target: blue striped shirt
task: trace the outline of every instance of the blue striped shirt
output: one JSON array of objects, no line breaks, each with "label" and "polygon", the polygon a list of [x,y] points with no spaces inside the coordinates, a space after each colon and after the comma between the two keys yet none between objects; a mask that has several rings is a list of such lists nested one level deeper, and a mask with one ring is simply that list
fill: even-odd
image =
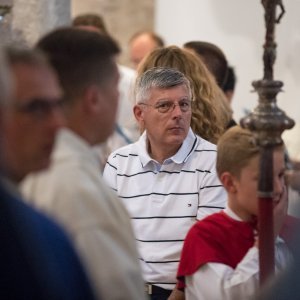
[{"label": "blue striped shirt", "polygon": [[200,219],[225,207],[226,193],[217,176],[215,168],[216,154],[216,146],[194,134],[191,129],[181,147],[175,155],[167,159],[161,164],[152,159],[147,152],[145,132],[137,142],[118,149],[110,155],[104,171],[104,178],[119,197],[128,210],[131,217],[139,252],[145,282],[152,283],[167,289],[172,289],[176,282],[176,273],[182,247],[187,232],[197,219]]}]

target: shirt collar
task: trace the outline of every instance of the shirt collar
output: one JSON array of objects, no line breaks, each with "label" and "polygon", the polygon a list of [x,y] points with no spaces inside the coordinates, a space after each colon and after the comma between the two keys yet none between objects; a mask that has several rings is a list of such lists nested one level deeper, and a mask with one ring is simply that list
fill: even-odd
[{"label": "shirt collar", "polygon": [[[193,132],[191,128],[190,128],[187,135],[178,151],[172,156],[164,161],[164,164],[167,164],[173,162],[177,164],[180,164],[186,161],[193,151],[197,145],[198,141],[196,136]],[[138,153],[143,167],[144,167],[151,162],[157,164],[159,163],[152,158],[151,158],[147,150],[147,132],[145,131],[141,136],[138,141],[137,143],[138,149]]]},{"label": "shirt collar", "polygon": [[226,206],[224,210],[225,213],[231,218],[237,221],[243,221],[237,214],[233,212],[233,211],[228,205],[227,203]]},{"label": "shirt collar", "polygon": [[56,137],[56,143],[55,148],[53,152],[53,156],[57,158],[57,159],[65,156],[66,155],[83,155],[83,154],[93,159],[94,163],[98,163],[99,164],[96,153],[94,151],[92,146],[85,140],[80,136],[71,130],[67,128],[64,128],[60,129]]}]

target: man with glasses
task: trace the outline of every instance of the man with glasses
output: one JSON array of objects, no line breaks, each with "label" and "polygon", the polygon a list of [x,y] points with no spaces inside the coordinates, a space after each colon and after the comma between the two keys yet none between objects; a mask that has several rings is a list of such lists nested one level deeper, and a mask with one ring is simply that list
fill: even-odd
[{"label": "man with glasses", "polygon": [[53,222],[24,203],[19,194],[17,186],[21,179],[30,172],[48,167],[56,132],[64,121],[61,109],[62,93],[55,73],[41,53],[35,50],[9,48],[4,51],[0,48],[0,133],[1,139],[0,152],[0,237],[1,241],[0,260],[1,269],[0,274],[1,282],[0,299],[37,299],[44,300],[49,299],[90,300],[95,299],[89,283],[78,258],[69,240],[60,228]]},{"label": "man with glasses", "polygon": [[7,174],[11,181],[18,183],[30,172],[40,170],[49,166],[50,162],[50,157],[54,144],[56,134],[58,130],[64,123],[64,119],[61,107],[62,101],[62,91],[59,85],[57,77],[53,70],[47,62],[46,59],[40,52],[36,51],[12,48],[7,48],[6,53],[7,59],[11,70],[15,86],[13,98],[11,102],[7,104],[4,117],[4,132],[5,136],[4,147],[4,167]]},{"label": "man with glasses", "polygon": [[224,190],[217,177],[215,169],[216,151],[216,146],[194,134],[190,127],[192,103],[192,94],[189,81],[181,72],[170,68],[152,68],[140,76],[137,80],[135,90],[136,104],[134,108],[134,114],[140,126],[144,132],[137,142],[124,147],[112,153],[109,158],[104,171],[104,177],[112,189],[116,191],[120,199],[126,206],[130,214],[135,232],[145,282],[147,294],[151,295],[151,299],[167,299],[173,290],[172,297],[180,293],[175,289],[176,273],[183,241],[188,230],[198,220],[225,207],[226,198]]}]

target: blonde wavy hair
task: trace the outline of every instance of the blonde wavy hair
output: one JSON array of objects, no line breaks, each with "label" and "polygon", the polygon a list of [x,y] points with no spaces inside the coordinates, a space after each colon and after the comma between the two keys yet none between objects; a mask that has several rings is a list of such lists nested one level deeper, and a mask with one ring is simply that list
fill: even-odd
[{"label": "blonde wavy hair", "polygon": [[218,139],[224,132],[228,124],[232,117],[232,113],[231,109],[227,103],[225,96],[218,86],[215,80],[199,57],[185,49],[182,49],[176,46],[170,46],[168,47],[155,49],[143,59],[138,68],[138,76],[153,67],[169,67],[177,69],[185,75],[189,80],[191,84],[193,99],[191,126],[194,132],[203,138],[213,143],[217,143]]}]

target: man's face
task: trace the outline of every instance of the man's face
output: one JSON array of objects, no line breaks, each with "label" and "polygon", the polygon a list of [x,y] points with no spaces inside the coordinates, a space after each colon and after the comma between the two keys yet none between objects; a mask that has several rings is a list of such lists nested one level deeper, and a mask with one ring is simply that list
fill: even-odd
[{"label": "man's face", "polygon": [[154,40],[153,40],[147,35],[142,35],[133,40],[130,44],[130,59],[132,63],[134,68],[137,68],[139,64],[146,55],[148,54],[157,47],[157,45]]},{"label": "man's face", "polygon": [[[242,169],[241,173],[239,177],[235,179],[237,198],[235,211],[239,213],[237,214],[245,220],[250,219],[253,215],[257,216],[258,212],[258,198],[257,194],[259,174],[259,156],[257,155],[249,161],[248,165]],[[273,172],[274,206],[278,204],[283,192],[285,183],[284,180],[284,172],[285,168],[283,151],[280,149],[276,149],[273,154]]]},{"label": "man's face", "polygon": [[[191,114],[190,101],[191,101],[188,89],[184,84],[166,89],[155,88],[151,90],[149,100],[145,102],[145,105],[141,104],[136,105],[135,112],[136,117],[140,124],[147,132],[147,137],[151,147],[159,148],[163,149],[167,148],[172,149],[175,154],[186,137],[190,126]],[[172,104],[172,105],[168,112],[160,112],[157,108],[165,104]],[[187,111],[183,111],[179,106],[185,103],[189,104],[189,108]]]},{"label": "man's face", "polygon": [[64,120],[61,108],[62,93],[55,74],[51,70],[44,66],[35,66],[27,64],[17,63],[11,67],[13,78],[15,82],[15,91],[13,99],[6,110],[4,122],[5,134],[5,156],[7,163],[8,174],[13,180],[18,181],[22,179],[28,172],[39,170],[48,167],[50,162],[50,155],[53,148],[56,133],[58,128],[62,125]]}]

